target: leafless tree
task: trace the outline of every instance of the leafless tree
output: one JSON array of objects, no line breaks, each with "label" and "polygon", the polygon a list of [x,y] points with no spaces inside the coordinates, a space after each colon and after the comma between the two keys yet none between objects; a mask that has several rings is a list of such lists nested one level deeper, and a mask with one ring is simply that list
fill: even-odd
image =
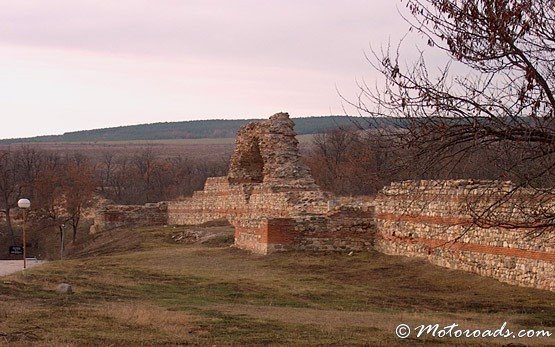
[{"label": "leafless tree", "polygon": [[17,158],[13,152],[9,150],[0,151],[0,213],[5,214],[7,229],[11,236],[12,242],[15,242],[15,238],[12,225],[11,213],[11,209],[15,207],[17,202],[21,195],[23,187]]},{"label": "leafless tree", "polygon": [[62,186],[64,197],[64,202],[63,207],[67,214],[68,221],[72,228],[73,235],[72,240],[75,243],[78,230],[80,224],[84,209],[90,207],[93,201],[96,187],[96,181],[94,175],[93,165],[85,158],[79,157],[79,160],[74,160],[66,163],[64,178],[64,182]]},{"label": "leafless tree", "polygon": [[403,179],[402,172],[393,170],[392,162],[402,157],[400,152],[392,150],[387,142],[388,139],[381,137],[379,133],[360,131],[356,129],[334,129],[315,136],[310,150],[304,158],[310,168],[313,176],[318,184],[324,189],[339,195],[361,195],[374,194],[384,185],[396,179]]},{"label": "leafless tree", "polygon": [[[442,50],[451,61],[440,69],[427,65],[424,50],[420,52],[419,57],[413,64],[403,64],[400,54],[402,42],[396,50],[390,46],[372,51],[368,56],[369,63],[383,76],[385,83],[373,85],[360,83],[360,97],[352,105],[365,115],[396,119],[396,126],[401,129],[393,134],[405,148],[412,149],[416,159],[428,163],[422,167],[456,172],[469,156],[487,153],[489,165],[495,166],[500,179],[511,179],[519,188],[536,189],[536,201],[554,197],[555,167],[555,0],[409,0],[404,2],[410,13],[406,18],[412,30],[423,37],[431,49]],[[537,224],[553,226],[554,216],[551,212],[538,217]]]},{"label": "leafless tree", "polygon": [[114,170],[116,158],[114,153],[110,151],[103,151],[101,158],[100,166],[101,186],[101,191],[104,192],[105,188],[110,185],[112,179],[112,175]]}]

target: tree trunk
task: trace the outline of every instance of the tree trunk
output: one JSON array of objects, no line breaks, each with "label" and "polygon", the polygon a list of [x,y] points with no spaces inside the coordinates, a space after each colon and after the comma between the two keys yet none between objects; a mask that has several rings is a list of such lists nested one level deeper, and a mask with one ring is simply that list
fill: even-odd
[{"label": "tree trunk", "polygon": [[11,218],[10,209],[9,207],[4,211],[5,213],[7,227],[11,237],[12,243],[13,246],[15,243],[15,237],[14,233]]},{"label": "tree trunk", "polygon": [[75,243],[76,241],[76,236],[79,223],[80,219],[80,216],[75,216],[72,220],[72,233],[73,231],[72,239],[72,243]]},{"label": "tree trunk", "polygon": [[76,242],[77,226],[73,225],[72,227],[73,231],[72,239],[72,243],[75,243]]},{"label": "tree trunk", "polygon": [[64,227],[63,225],[59,225],[60,237],[60,260],[64,259],[63,258],[64,248]]}]

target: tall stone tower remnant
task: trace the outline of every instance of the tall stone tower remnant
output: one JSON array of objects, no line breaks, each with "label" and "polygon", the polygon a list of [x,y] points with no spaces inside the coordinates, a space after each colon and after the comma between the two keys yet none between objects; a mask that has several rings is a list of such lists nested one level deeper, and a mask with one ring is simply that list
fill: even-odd
[{"label": "tall stone tower remnant", "polygon": [[[359,249],[371,247],[373,233],[362,232],[354,238],[341,233],[352,229],[341,227],[335,228],[333,233],[329,234],[330,226],[340,216],[344,225],[351,226],[352,218],[339,211],[330,211],[329,204],[330,196],[318,187],[305,164],[301,160],[293,122],[287,113],[277,113],[267,120],[248,123],[239,129],[236,140],[236,146],[231,159],[228,176],[208,178],[202,191],[194,192],[193,197],[180,201],[168,203],[168,223],[195,225],[218,220],[228,220],[235,228],[235,245],[240,248],[263,254],[281,250],[298,249],[332,249],[353,247]],[[372,229],[373,223],[371,216],[357,216],[355,221]],[[335,241],[343,243],[338,246]]]}]

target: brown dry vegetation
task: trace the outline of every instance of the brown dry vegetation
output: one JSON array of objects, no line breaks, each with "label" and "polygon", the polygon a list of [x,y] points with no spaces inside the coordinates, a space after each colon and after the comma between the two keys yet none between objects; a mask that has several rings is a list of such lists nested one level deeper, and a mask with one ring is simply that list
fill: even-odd
[{"label": "brown dry vegetation", "polygon": [[[76,152],[97,159],[101,159],[104,153],[108,152],[116,154],[126,155],[140,153],[146,149],[149,149],[158,156],[167,157],[177,156],[181,155],[191,159],[214,160],[226,160],[230,157],[234,147],[235,142],[235,138],[202,138],[200,139],[184,139],[150,140],[110,141],[88,142],[59,142],[16,144],[0,144],[0,151],[9,149],[16,150],[23,147],[30,146],[34,148],[56,153],[72,153]],[[315,135],[314,134],[296,136],[302,146],[310,145]]]},{"label": "brown dry vegetation", "polygon": [[[555,293],[511,286],[486,278],[463,272],[438,268],[420,260],[383,255],[375,252],[354,254],[293,252],[262,257],[228,247],[230,237],[222,237],[221,242],[178,244],[170,236],[184,232],[188,228],[159,227],[100,234],[82,251],[79,258],[54,262],[0,279],[0,341],[15,345],[132,345],[225,344],[242,345],[281,344],[332,344],[412,345],[424,343],[422,339],[399,340],[394,337],[394,327],[401,322],[412,325],[433,323],[448,324],[455,322],[466,328],[497,328],[506,320],[511,329],[531,328],[555,330]],[[509,342],[543,345],[555,343],[553,339],[502,340],[425,340],[431,344],[456,343],[466,345],[505,344]],[[76,292],[71,295],[58,295],[53,289],[61,282],[72,283]],[[203,230],[230,235],[232,231],[226,227],[211,227]],[[134,240],[131,245],[121,242],[121,235],[127,236]]]},{"label": "brown dry vegetation", "polygon": [[100,159],[104,153],[109,152],[116,154],[129,155],[140,153],[146,149],[150,150],[156,154],[161,156],[170,157],[180,155],[185,155],[193,159],[218,158],[225,158],[230,156],[233,149],[233,142],[229,142],[219,141],[215,143],[204,143],[199,140],[198,144],[190,141],[172,141],[168,142],[164,141],[138,142],[137,143],[131,142],[81,143],[44,143],[17,145],[0,145],[0,150],[4,150],[9,149],[16,150],[22,147],[27,146],[50,152],[59,153],[72,153],[77,152],[92,158]]}]

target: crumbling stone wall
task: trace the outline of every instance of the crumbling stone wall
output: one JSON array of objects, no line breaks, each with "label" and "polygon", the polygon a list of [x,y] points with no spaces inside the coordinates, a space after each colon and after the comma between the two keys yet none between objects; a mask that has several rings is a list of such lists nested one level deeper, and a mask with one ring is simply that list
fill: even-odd
[{"label": "crumbling stone wall", "polygon": [[[517,190],[508,182],[461,180],[439,181],[411,181],[394,183],[384,189],[375,200],[364,198],[338,199],[321,191],[300,159],[292,121],[286,113],[279,113],[264,121],[247,124],[239,130],[228,176],[208,178],[203,189],[182,200],[142,206],[106,206],[97,213],[94,229],[101,230],[123,227],[169,224],[180,225],[196,225],[225,219],[235,227],[235,246],[262,254],[279,251],[294,250],[343,251],[376,249],[384,253],[424,258],[436,265],[473,272],[513,284],[555,291],[555,239],[547,234],[531,237],[528,229],[508,227],[511,223],[527,222],[538,210],[555,210],[555,201],[535,201],[529,191]],[[476,223],[476,216],[482,216],[500,197],[503,202],[490,214],[490,223]]]},{"label": "crumbling stone wall", "polygon": [[346,249],[369,249],[373,241],[374,221],[368,216],[368,212],[360,209],[361,215],[339,213],[330,206],[331,197],[319,189],[306,167],[300,159],[293,122],[286,113],[278,113],[265,121],[249,123],[239,130],[228,176],[208,179],[203,190],[194,193],[191,198],[168,203],[168,223],[173,224],[200,224],[216,220],[227,219],[235,228],[235,246],[263,254],[284,250],[299,249],[339,250]]},{"label": "crumbling stone wall", "polygon": [[195,192],[191,197],[158,205],[132,206],[106,206],[97,213],[94,229],[101,230],[123,227],[163,224],[182,225],[198,225],[210,222],[225,220],[235,226],[235,246],[262,254],[286,250],[357,250],[370,249],[373,243],[374,231],[373,208],[366,203],[338,202],[329,195],[321,191],[300,158],[293,122],[287,113],[277,113],[265,121],[248,123],[239,130],[236,141],[236,147],[231,160],[228,176],[208,178],[202,191]]},{"label": "crumbling stone wall", "polygon": [[[533,287],[555,291],[555,239],[547,234],[534,235],[529,229],[506,227],[520,221],[526,221],[535,206],[532,195],[525,190],[514,193],[514,187],[508,182],[461,180],[449,181],[411,181],[394,183],[384,189],[376,200],[376,219],[378,231],[375,243],[376,249],[385,253],[425,258],[432,263],[440,266],[468,271],[516,285]],[[476,216],[483,216],[487,219],[492,219],[491,223],[477,223]],[[503,201],[492,213],[484,214],[497,201]],[[517,206],[527,206],[531,211],[526,210]],[[546,207],[547,202],[542,202],[542,207]]]},{"label": "crumbling stone wall", "polygon": [[125,227],[136,227],[162,225],[166,225],[168,222],[167,204],[163,202],[159,203],[151,203],[143,205],[106,205],[95,212],[94,219],[94,223],[91,228],[91,233]]},{"label": "crumbling stone wall", "polygon": [[373,209],[365,211],[358,211],[354,214],[344,211],[333,211],[320,215],[308,215],[285,218],[274,217],[270,218],[248,219],[240,219],[235,224],[235,244],[240,248],[247,249],[260,254],[267,254],[280,251],[300,250],[305,251],[368,251],[373,249],[375,226]]},{"label": "crumbling stone wall", "polygon": [[231,159],[228,179],[232,184],[251,183],[261,183],[272,188],[314,190],[318,189],[307,167],[301,162],[298,147],[298,143],[294,129],[294,123],[287,113],[277,113],[265,121],[252,122],[240,128],[237,135],[236,147]]}]

